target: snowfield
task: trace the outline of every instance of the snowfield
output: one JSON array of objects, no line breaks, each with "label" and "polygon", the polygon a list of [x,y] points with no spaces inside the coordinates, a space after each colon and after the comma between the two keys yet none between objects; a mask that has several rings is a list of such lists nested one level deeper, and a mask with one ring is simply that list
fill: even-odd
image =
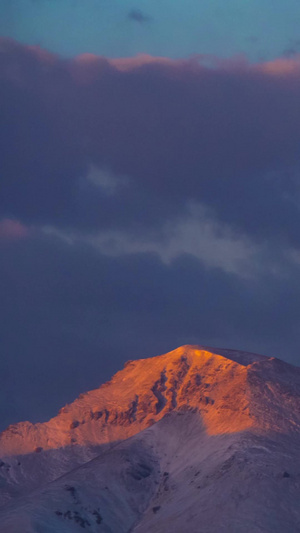
[{"label": "snowfield", "polygon": [[11,426],[0,435],[0,533],[57,533],[82,531],[110,533],[284,533],[300,533],[300,370],[279,360],[242,352],[212,349],[199,346],[184,346],[162,356],[130,362],[107,383],[96,390],[85,393],[48,422],[34,425],[27,422]]}]

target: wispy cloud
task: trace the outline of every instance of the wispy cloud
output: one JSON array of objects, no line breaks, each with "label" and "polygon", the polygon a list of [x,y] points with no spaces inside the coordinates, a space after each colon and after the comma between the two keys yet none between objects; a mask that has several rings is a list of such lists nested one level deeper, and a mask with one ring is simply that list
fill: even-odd
[{"label": "wispy cloud", "polygon": [[152,19],[152,18],[139,9],[134,8],[129,11],[128,16],[129,19],[140,24],[142,24],[149,23]]}]

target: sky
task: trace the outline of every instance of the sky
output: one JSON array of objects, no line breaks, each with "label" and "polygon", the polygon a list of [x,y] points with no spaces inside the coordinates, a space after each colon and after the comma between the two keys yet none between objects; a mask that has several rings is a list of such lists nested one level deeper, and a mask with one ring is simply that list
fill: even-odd
[{"label": "sky", "polygon": [[109,379],[127,360],[155,356],[187,343],[246,350],[280,358],[300,366],[300,210],[300,151],[300,39],[299,26],[300,8],[297,1],[190,1],[48,0],[2,0],[0,7],[0,316],[1,350],[0,395],[0,429],[21,420],[42,421],[54,415],[61,406]]}]

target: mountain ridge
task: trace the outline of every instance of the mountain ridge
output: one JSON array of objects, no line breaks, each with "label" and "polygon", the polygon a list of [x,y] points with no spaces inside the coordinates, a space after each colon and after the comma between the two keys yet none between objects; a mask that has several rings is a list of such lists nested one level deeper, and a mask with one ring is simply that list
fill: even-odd
[{"label": "mountain ridge", "polygon": [[83,394],[47,422],[33,425],[27,422],[11,426],[0,435],[0,523],[2,533],[67,533],[85,530],[106,533],[201,533],[276,533],[300,531],[300,513],[297,509],[300,478],[300,369],[274,358],[229,349],[214,349],[198,345],[186,345],[165,354],[151,358],[130,361],[106,383],[96,389]]},{"label": "mountain ridge", "polygon": [[[74,443],[76,438],[78,444],[90,444],[99,443],[99,434],[93,435],[93,431],[85,438],[80,426],[89,423],[95,426],[99,420],[103,439],[103,428],[110,428],[111,432],[106,439],[111,441],[113,430],[113,421],[119,409],[118,422],[126,427],[137,421],[137,411],[140,398],[144,396],[144,401],[140,408],[140,419],[142,423],[145,412],[153,415],[148,422],[160,420],[159,413],[177,407],[177,398],[186,380],[186,374],[190,374],[193,367],[202,371],[204,365],[210,363],[213,367],[224,366],[224,373],[229,364],[233,372],[235,364],[246,366],[258,361],[267,360],[264,356],[231,350],[208,351],[208,348],[197,345],[185,345],[170,352],[151,358],[142,359],[126,362],[123,369],[116,373],[111,380],[105,383],[98,388],[82,394],[70,404],[63,407],[58,414],[47,422],[34,424],[23,422],[9,426],[0,436],[0,456],[9,453],[21,454],[21,448],[16,444],[20,436],[22,440],[22,451],[28,453],[39,447],[45,449]],[[212,398],[204,391],[203,398],[198,401],[210,402]],[[202,378],[195,373],[195,386],[202,390],[201,383],[196,380]],[[144,428],[144,424],[140,425],[136,424],[138,431]],[[23,435],[28,441],[28,446],[24,445]],[[143,368],[143,376],[138,376],[141,368]],[[122,431],[127,436],[131,436],[130,432]],[[194,365],[201,360],[202,365]],[[128,389],[135,389],[128,394]],[[146,379],[150,372],[150,380]],[[33,441],[30,445],[30,435]],[[147,389],[148,395],[143,393]],[[126,382],[126,388],[122,385]],[[185,402],[182,397],[181,403]],[[209,388],[206,382],[205,387]],[[117,394],[115,389],[117,384]]]},{"label": "mountain ridge", "polygon": [[[150,358],[135,360],[126,362],[123,369],[117,372],[111,379],[98,388],[82,394],[70,404],[63,407],[58,414],[47,422],[34,424],[23,422],[9,426],[0,436],[0,456],[11,454],[29,453],[39,448],[45,450],[68,445],[100,444],[129,437],[160,419],[165,413],[184,405],[201,410],[208,426],[208,431],[226,431],[224,409],[227,413],[234,409],[232,404],[240,400],[239,411],[239,429],[237,420],[227,420],[232,425],[226,430],[243,429],[252,425],[250,419],[243,416],[243,410],[249,402],[250,387],[255,387],[254,375],[263,377],[260,368],[279,367],[286,373],[290,371],[295,375],[300,375],[300,370],[277,359],[241,351],[224,349],[214,349],[196,345],[185,345],[170,352]],[[215,422],[209,414],[214,408],[217,399],[218,410],[223,409],[222,417],[215,413]]]}]

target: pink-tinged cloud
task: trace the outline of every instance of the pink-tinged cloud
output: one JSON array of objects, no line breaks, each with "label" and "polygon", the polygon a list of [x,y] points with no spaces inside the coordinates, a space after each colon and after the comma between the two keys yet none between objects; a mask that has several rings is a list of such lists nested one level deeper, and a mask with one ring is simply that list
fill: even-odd
[{"label": "pink-tinged cloud", "polygon": [[[178,67],[183,66],[190,62],[180,60],[175,60],[164,57],[156,57],[145,54],[139,54],[133,57],[123,58],[106,58],[89,53],[85,53],[78,56],[68,63],[68,69],[75,81],[80,84],[92,84],[99,76],[99,74],[105,75],[105,71],[107,72],[112,69],[121,72],[128,72],[150,65],[168,67],[178,70]],[[43,57],[40,52],[40,57]]]},{"label": "pink-tinged cloud", "polygon": [[[117,58],[103,58],[94,54],[88,53],[80,54],[71,61],[72,64],[80,65],[81,67],[92,66],[99,66],[101,63],[106,62],[121,71],[128,71],[145,65],[155,63],[153,64],[173,65],[175,66],[181,63],[185,62],[164,57],[159,57],[152,56],[148,54],[139,54],[133,57]],[[38,51],[41,58],[43,56],[42,51]]]},{"label": "pink-tinged cloud", "polygon": [[23,239],[29,236],[29,229],[19,222],[20,221],[9,219],[4,219],[0,221],[0,240],[16,240]]},{"label": "pink-tinged cloud", "polygon": [[256,71],[260,71],[268,75],[273,76],[279,76],[286,78],[290,78],[293,76],[299,77],[300,71],[300,54],[291,58],[281,58],[255,66],[254,68]]}]

